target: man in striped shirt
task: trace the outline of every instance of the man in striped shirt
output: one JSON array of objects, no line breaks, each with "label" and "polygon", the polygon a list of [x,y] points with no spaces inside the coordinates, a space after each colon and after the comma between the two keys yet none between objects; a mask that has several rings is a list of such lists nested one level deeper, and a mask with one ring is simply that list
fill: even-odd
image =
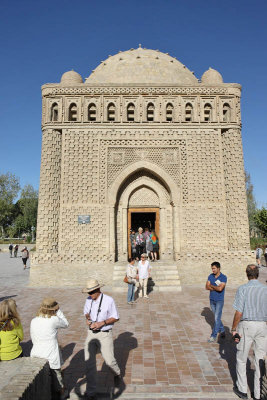
[{"label": "man in striped shirt", "polygon": [[258,282],[259,271],[256,265],[247,265],[246,272],[249,282],[241,286],[237,290],[233,307],[236,311],[234,317],[231,331],[234,337],[238,333],[241,339],[235,338],[237,345],[236,367],[237,379],[236,385],[233,390],[239,398],[247,399],[247,385],[246,366],[248,354],[251,346],[253,344],[255,360],[254,391],[254,399],[260,400],[260,365],[266,353],[267,339],[267,331],[266,327],[267,315],[267,286]]}]

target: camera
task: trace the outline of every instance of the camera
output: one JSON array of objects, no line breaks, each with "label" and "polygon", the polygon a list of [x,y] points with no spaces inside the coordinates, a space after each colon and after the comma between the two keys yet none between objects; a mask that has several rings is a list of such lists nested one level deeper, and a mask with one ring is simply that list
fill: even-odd
[{"label": "camera", "polygon": [[238,339],[240,342],[241,336],[237,333],[233,336],[233,340]]},{"label": "camera", "polygon": [[92,332],[92,333],[96,333],[100,332],[100,329],[92,329],[90,328],[91,324],[95,322],[96,321],[90,321],[89,330],[93,331]]}]

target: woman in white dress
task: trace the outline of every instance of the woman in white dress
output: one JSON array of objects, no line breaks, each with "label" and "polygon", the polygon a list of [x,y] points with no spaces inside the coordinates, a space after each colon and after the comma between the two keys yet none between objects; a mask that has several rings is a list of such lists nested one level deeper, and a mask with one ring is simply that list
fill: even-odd
[{"label": "woman in white dress", "polygon": [[62,376],[61,369],[63,362],[61,352],[58,344],[57,335],[59,328],[66,328],[70,325],[63,313],[59,308],[58,304],[54,298],[45,298],[42,303],[35,318],[31,321],[30,330],[30,334],[33,345],[31,352],[31,357],[38,357],[48,359],[52,375],[52,380],[53,390],[60,393],[61,399],[65,399],[68,395],[68,391],[65,389]]},{"label": "woman in white dress", "polygon": [[139,285],[139,297],[143,297],[148,298],[147,293],[147,287],[148,279],[150,276],[151,267],[149,262],[147,259],[147,255],[148,254],[144,253],[142,254],[141,255],[141,259],[138,264]]}]

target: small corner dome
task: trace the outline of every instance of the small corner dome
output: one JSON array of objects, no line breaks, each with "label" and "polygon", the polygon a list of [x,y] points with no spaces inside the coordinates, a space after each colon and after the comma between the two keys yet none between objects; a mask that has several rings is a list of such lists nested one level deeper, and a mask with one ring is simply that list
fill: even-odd
[{"label": "small corner dome", "polygon": [[72,70],[64,73],[61,78],[61,84],[66,85],[72,85],[79,84],[83,83],[83,79],[82,79],[81,75],[73,70]]},{"label": "small corner dome", "polygon": [[221,74],[216,70],[211,68],[210,67],[207,71],[206,70],[202,76],[201,81],[201,82],[205,84],[219,84],[223,83],[223,79]]}]

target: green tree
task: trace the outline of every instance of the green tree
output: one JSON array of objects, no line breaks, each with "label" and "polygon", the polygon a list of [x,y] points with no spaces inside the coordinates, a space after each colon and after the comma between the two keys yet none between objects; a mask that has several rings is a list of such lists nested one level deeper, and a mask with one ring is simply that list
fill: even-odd
[{"label": "green tree", "polygon": [[251,179],[250,174],[245,171],[246,194],[247,200],[248,212],[249,226],[250,236],[252,235],[252,231],[256,229],[255,217],[256,211],[257,213],[256,201],[254,197],[253,190],[253,184],[251,183]]},{"label": "green tree", "polygon": [[20,189],[19,180],[15,175],[8,172],[8,173],[0,175],[0,222],[1,234],[3,237],[8,226],[12,224],[14,217],[14,213],[16,210],[13,203],[18,194]]},{"label": "green tree", "polygon": [[267,210],[265,207],[261,207],[263,208],[259,210],[258,209],[254,217],[256,225],[259,230],[264,238],[267,238]]},{"label": "green tree", "polygon": [[19,210],[19,214],[15,220],[12,228],[15,234],[19,235],[22,233],[31,233],[31,229],[33,226],[36,230],[37,220],[38,196],[38,191],[34,190],[33,185],[27,185],[22,189],[20,198],[17,203]]}]

